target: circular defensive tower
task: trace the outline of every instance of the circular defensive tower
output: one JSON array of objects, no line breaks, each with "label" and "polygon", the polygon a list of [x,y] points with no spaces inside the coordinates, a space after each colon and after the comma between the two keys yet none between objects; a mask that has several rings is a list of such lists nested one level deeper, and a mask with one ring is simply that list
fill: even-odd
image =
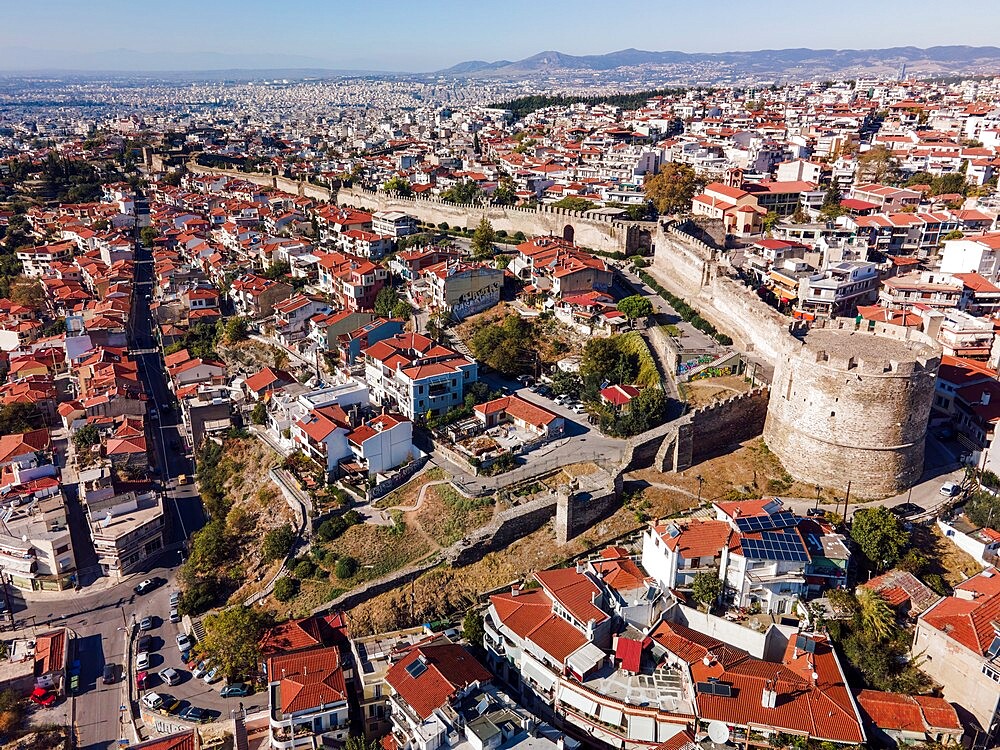
[{"label": "circular defensive tower", "polygon": [[853,320],[818,326],[797,335],[785,356],[776,364],[764,432],[765,442],[796,480],[833,488],[844,488],[851,481],[851,494],[860,497],[883,497],[897,493],[918,481],[923,469],[925,437],[940,357],[939,347],[931,338],[917,331],[878,324],[875,330],[856,330]]}]

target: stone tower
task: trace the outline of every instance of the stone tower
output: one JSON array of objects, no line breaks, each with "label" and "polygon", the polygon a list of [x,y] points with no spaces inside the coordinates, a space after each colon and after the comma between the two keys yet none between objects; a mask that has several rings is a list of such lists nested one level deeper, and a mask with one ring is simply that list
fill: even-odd
[{"label": "stone tower", "polygon": [[850,480],[852,495],[871,498],[892,495],[914,484],[922,474],[925,436],[941,354],[934,340],[917,331],[878,324],[874,330],[857,330],[853,321],[832,321],[799,334],[782,360],[777,361],[764,432],[765,441],[794,479],[833,488],[844,488]]}]

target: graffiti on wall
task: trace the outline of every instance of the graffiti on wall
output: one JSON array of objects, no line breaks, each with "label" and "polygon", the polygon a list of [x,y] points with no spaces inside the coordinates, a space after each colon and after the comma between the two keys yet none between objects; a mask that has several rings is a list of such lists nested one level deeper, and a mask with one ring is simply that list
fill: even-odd
[{"label": "graffiti on wall", "polygon": [[452,306],[453,313],[460,318],[465,318],[483,311],[499,303],[501,286],[500,282],[493,282],[478,290],[467,292],[459,296]]}]

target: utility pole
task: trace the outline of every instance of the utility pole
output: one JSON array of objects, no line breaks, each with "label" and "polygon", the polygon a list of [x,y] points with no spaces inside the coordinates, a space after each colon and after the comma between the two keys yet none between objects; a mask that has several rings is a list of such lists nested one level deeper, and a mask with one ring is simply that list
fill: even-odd
[{"label": "utility pole", "polygon": [[849,480],[847,484],[845,499],[845,505],[844,522],[847,522],[849,499],[851,488],[851,481]]}]

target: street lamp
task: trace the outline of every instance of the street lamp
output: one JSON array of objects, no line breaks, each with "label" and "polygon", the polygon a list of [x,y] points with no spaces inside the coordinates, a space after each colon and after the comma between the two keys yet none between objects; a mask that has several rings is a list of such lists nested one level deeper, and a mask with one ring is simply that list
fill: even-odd
[{"label": "street lamp", "polygon": [[700,474],[695,477],[698,482],[697,503],[700,507],[703,480],[703,478]]},{"label": "street lamp", "polygon": [[816,503],[815,508],[818,509],[820,498],[821,486],[817,484],[815,485],[816,495]]}]

